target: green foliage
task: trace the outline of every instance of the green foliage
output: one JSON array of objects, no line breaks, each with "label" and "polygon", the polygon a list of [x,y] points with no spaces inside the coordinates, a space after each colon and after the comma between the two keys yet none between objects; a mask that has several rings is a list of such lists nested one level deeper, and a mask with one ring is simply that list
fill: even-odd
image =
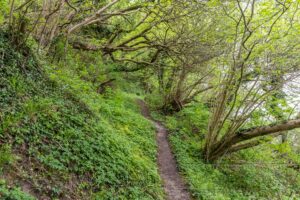
[{"label": "green foliage", "polygon": [[[96,89],[92,82],[83,78],[81,62],[76,65],[66,65],[64,69],[57,69],[58,65],[48,66],[46,73],[42,71],[33,57],[26,58],[11,47],[5,35],[0,36],[0,53],[5,53],[2,61],[1,80],[2,87],[0,107],[1,117],[0,137],[2,141],[10,145],[13,150],[23,149],[19,154],[25,159],[29,159],[32,161],[27,163],[16,162],[16,168],[22,168],[23,172],[19,176],[32,183],[34,189],[42,195],[53,198],[71,195],[75,199],[93,198],[98,199],[163,199],[163,194],[156,164],[156,156],[155,132],[152,124],[142,116],[135,102],[136,95],[126,94],[118,90],[107,92],[105,98],[96,93]],[[20,194],[19,188],[9,192],[3,189],[8,196],[14,197],[12,193]],[[9,151],[3,150],[7,156],[2,158],[4,163],[10,161]],[[67,186],[70,181],[72,182],[72,190]],[[72,64],[77,58],[68,60]],[[33,166],[35,170],[33,174],[31,170]],[[99,63],[95,61],[91,66]],[[10,173],[8,168],[5,172]],[[38,184],[42,182],[46,184]]]},{"label": "green foliage", "polygon": [[[212,130],[218,135],[211,140],[219,146],[218,140],[242,129],[265,125],[272,121],[282,121],[289,118],[294,111],[288,104],[282,91],[272,92],[283,88],[288,76],[296,74],[299,55],[299,20],[298,3],[294,1],[250,1],[246,3],[239,1],[172,1],[69,1],[17,1],[0,0],[0,25],[7,24],[11,2],[15,3],[12,14],[12,22],[9,34],[0,31],[0,164],[1,174],[10,184],[0,184],[0,190],[7,198],[22,199],[22,180],[27,180],[39,197],[85,199],[163,199],[163,191],[157,168],[156,156],[155,131],[151,123],[142,117],[135,101],[143,94],[154,108],[163,108],[166,114],[178,111],[184,106],[189,105],[175,115],[165,117],[166,125],[171,133],[170,139],[181,170],[185,176],[194,197],[199,199],[270,199],[277,197],[281,199],[298,198],[300,189],[298,173],[286,165],[292,163],[299,167],[300,158],[290,144],[269,144],[220,158],[216,165],[206,164],[200,159],[210,117]],[[190,103],[196,100],[203,101],[198,96],[205,91],[204,99],[212,101],[210,106],[218,107],[213,114],[201,103]],[[104,82],[116,79],[102,94],[97,93]],[[77,27],[76,31],[70,32],[72,26]],[[34,56],[33,50],[43,55]],[[31,49],[24,43],[31,43]],[[37,57],[44,61],[37,61]]]},{"label": "green foliage", "polygon": [[4,166],[9,164],[13,164],[13,163],[16,159],[16,157],[12,154],[11,150],[11,146],[10,146],[6,144],[6,145],[1,146],[0,149],[0,174],[1,172],[2,171]]},{"label": "green foliage", "polygon": [[3,24],[5,15],[7,15],[9,9],[8,2],[5,0],[0,0],[0,25]]},{"label": "green foliage", "polygon": [[173,132],[174,132],[182,134],[186,134],[187,133],[193,135],[196,139],[196,137],[203,140],[205,134],[207,129],[207,125],[209,116],[209,112],[205,105],[199,103],[197,104],[193,104],[188,107],[187,107],[178,113],[174,116],[167,116],[166,119],[166,124],[167,128]]},{"label": "green foliage", "polygon": [[23,192],[18,188],[14,187],[15,188],[11,188],[7,186],[4,180],[0,179],[0,199],[3,200],[35,200],[35,198]]},{"label": "green foliage", "polygon": [[[192,194],[197,199],[218,199],[222,200],[227,199],[268,199],[276,197],[283,199],[296,199],[300,197],[299,191],[299,185],[300,177],[297,171],[289,167],[289,162],[283,157],[274,152],[274,148],[282,153],[292,152],[287,144],[281,145],[263,145],[259,147],[242,151],[229,157],[224,157],[214,165],[205,163],[201,158],[202,153],[201,151],[204,140],[204,135],[207,125],[207,118],[209,114],[208,109],[201,105],[194,106],[202,108],[193,112],[193,106],[183,110],[174,116],[166,118],[166,123],[171,133],[170,138],[171,144],[179,165],[181,171],[188,184]],[[194,132],[190,127],[198,126],[198,132]],[[195,116],[199,119],[193,122]]]}]

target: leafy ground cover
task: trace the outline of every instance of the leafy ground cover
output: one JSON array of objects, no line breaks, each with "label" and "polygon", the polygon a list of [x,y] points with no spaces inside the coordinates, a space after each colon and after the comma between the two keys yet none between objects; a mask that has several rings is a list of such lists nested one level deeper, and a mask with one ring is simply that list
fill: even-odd
[{"label": "leafy ground cover", "polygon": [[275,196],[278,199],[300,199],[299,187],[300,179],[299,172],[290,167],[288,159],[283,155],[288,154],[289,148],[285,145],[278,145],[270,143],[251,149],[242,151],[231,156],[223,158],[214,165],[208,164],[201,159],[202,153],[200,150],[203,145],[209,112],[207,106],[201,105],[192,105],[174,116],[169,116],[165,118],[165,122],[170,131],[170,141],[177,159],[180,169],[188,184],[192,194],[197,199],[209,199],[213,200],[236,199],[274,199]]},{"label": "leafy ground cover", "polygon": [[67,65],[63,71],[59,66],[40,64],[29,49],[18,51],[10,45],[7,35],[2,32],[0,36],[0,55],[4,58],[0,60],[0,140],[1,146],[6,145],[1,151],[0,162],[1,174],[0,195],[6,199],[33,199],[37,197],[47,199],[84,199],[88,198],[97,199],[163,199],[163,193],[156,165],[156,146],[154,138],[155,132],[153,126],[139,114],[139,110],[135,103],[136,96],[117,90],[108,92],[104,97],[96,92],[92,83],[83,79],[81,75],[76,72],[76,66]]}]

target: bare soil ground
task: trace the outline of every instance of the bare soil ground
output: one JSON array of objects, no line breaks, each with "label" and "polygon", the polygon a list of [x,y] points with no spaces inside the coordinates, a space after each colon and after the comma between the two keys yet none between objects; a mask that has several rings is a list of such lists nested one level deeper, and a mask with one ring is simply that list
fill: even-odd
[{"label": "bare soil ground", "polygon": [[144,101],[140,100],[136,100],[141,108],[141,111],[144,117],[148,119],[154,123],[156,127],[157,131],[156,139],[158,147],[158,152],[157,156],[159,171],[160,175],[162,179],[165,192],[168,200],[191,200],[190,195],[185,184],[180,175],[177,166],[176,161],[170,147],[168,139],[168,133],[165,127],[158,121],[154,120],[151,116],[147,106]]}]

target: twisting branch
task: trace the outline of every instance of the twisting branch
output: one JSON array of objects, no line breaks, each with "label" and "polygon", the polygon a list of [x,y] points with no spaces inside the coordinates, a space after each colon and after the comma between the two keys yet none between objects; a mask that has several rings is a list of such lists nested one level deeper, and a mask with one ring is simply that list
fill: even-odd
[{"label": "twisting branch", "polygon": [[100,9],[91,16],[86,18],[80,22],[74,25],[68,29],[67,34],[70,34],[76,30],[88,24],[92,21],[98,18],[100,18],[102,13],[111,7],[115,4],[119,2],[121,0],[113,0],[113,1]]}]

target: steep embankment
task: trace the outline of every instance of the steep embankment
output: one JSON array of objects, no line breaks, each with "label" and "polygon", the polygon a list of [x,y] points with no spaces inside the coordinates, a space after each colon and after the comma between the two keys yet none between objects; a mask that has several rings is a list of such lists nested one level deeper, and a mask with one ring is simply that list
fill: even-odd
[{"label": "steep embankment", "polygon": [[156,156],[155,131],[151,123],[144,119],[131,96],[120,92],[111,92],[104,97],[96,93],[91,83],[83,80],[73,72],[71,66],[69,72],[51,69],[49,66],[45,73],[44,66],[40,66],[29,50],[17,51],[11,46],[6,34],[0,33],[0,134],[0,198],[23,199],[31,199],[26,193],[30,194],[32,198],[47,199],[163,199],[163,194],[156,164]]}]

